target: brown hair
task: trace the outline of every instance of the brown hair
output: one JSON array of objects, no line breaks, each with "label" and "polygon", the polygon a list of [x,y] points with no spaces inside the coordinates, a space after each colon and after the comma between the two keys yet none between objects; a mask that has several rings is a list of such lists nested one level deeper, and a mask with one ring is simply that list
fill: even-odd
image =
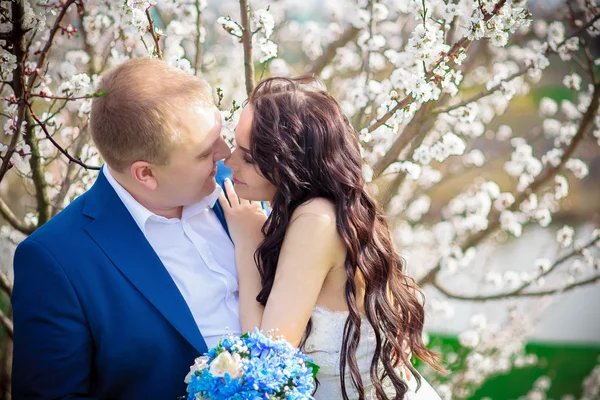
[{"label": "brown hair", "polygon": [[[345,324],[341,346],[340,378],[343,398],[347,400],[345,371],[348,364],[352,382],[359,394],[359,399],[365,399],[365,393],[356,358],[356,351],[359,344],[361,320],[358,306],[363,300],[366,317],[376,335],[376,346],[371,364],[370,376],[378,400],[388,399],[381,383],[387,375],[395,390],[394,399],[403,399],[408,389],[395,368],[404,363],[420,382],[420,378],[407,358],[406,349],[438,370],[443,370],[438,361],[438,355],[425,348],[422,338],[425,311],[421,293],[414,280],[404,274],[404,263],[394,249],[385,217],[376,203],[365,190],[360,152],[356,134],[336,101],[327,92],[311,87],[316,81],[310,77],[294,78],[270,78],[259,83],[250,96],[249,102],[253,109],[253,119],[250,138],[250,154],[262,174],[277,188],[270,216],[263,228],[265,239],[254,255],[261,274],[262,290],[256,299],[265,306],[273,285],[280,250],[292,214],[296,207],[313,198],[320,197],[328,199],[335,205],[337,229],[347,249],[345,264],[346,276],[345,293],[349,314]],[[357,275],[365,285],[364,299],[357,299]],[[310,321],[303,342],[310,333]]]},{"label": "brown hair", "polygon": [[171,150],[176,143],[179,131],[176,113],[192,105],[207,106],[214,104],[210,86],[201,78],[189,74],[158,59],[148,58],[140,58],[127,61],[117,66],[102,77],[97,91],[106,93],[92,100],[90,125],[93,139],[100,153],[108,165],[118,171],[122,171],[136,161],[143,160],[155,164],[164,165],[168,163]]}]

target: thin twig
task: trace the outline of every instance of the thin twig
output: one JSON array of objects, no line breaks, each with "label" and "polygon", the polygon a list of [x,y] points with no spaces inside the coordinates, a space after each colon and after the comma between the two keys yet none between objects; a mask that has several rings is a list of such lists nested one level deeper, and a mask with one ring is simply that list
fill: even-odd
[{"label": "thin twig", "polygon": [[69,159],[69,162],[75,163],[81,166],[87,170],[100,170],[100,167],[96,166],[90,166],[86,164],[79,159],[72,156],[61,146],[54,140],[52,136],[48,131],[45,125],[39,119],[35,114],[30,103],[26,102],[27,106],[33,119],[38,123],[40,127],[43,131],[47,139],[51,141],[54,146],[63,154]]},{"label": "thin twig", "polygon": [[46,94],[42,92],[43,93],[32,93],[28,96],[29,98],[34,97],[56,100],[73,100],[90,99],[96,97],[102,96],[104,94],[102,93],[98,93],[88,94],[81,96],[60,96],[46,95]]},{"label": "thin twig", "polygon": [[513,298],[536,297],[545,296],[559,293],[563,293],[579,287],[591,284],[596,284],[600,282],[600,275],[595,275],[593,277],[564,286],[565,287],[539,291],[516,293],[511,292],[503,294],[487,296],[461,296],[446,292],[436,284],[432,285],[447,297],[458,300],[475,301],[487,301]]},{"label": "thin twig", "polygon": [[497,90],[503,87],[503,84],[512,80],[526,73],[532,66],[528,66],[521,69],[505,79],[504,79],[499,83],[486,91],[478,93],[478,94],[457,104],[443,109],[439,109],[433,110],[434,114],[448,113],[449,112],[467,105],[491,94]]},{"label": "thin twig", "polygon": [[159,40],[158,36],[157,36],[154,28],[154,24],[149,10],[153,6],[149,6],[145,11],[149,24],[149,25],[148,29],[154,41],[155,45],[155,51],[156,55],[159,59],[163,59],[162,54],[160,49]]},{"label": "thin twig", "polygon": [[[63,182],[60,184],[60,188],[57,195],[53,200],[52,215],[56,215],[62,208],[62,204],[68,193],[70,187],[76,175],[74,172],[75,163],[68,163],[67,168]],[[75,157],[79,159],[81,155],[81,151],[83,148],[86,142],[88,130],[88,125],[86,124],[80,131],[78,136],[75,142],[75,151],[74,153]]]},{"label": "thin twig", "polygon": [[44,65],[49,52],[49,50],[53,43],[54,38],[57,32],[60,28],[60,25],[70,6],[75,3],[75,0],[66,0],[60,11],[59,15],[57,17],[54,25],[50,31],[49,37],[42,51],[41,52],[37,62],[37,65],[29,81],[29,84],[27,88],[26,95],[30,94],[33,88],[38,77],[40,72]]},{"label": "thin twig", "polygon": [[434,282],[433,286],[447,297],[458,300],[479,301],[485,301],[502,299],[514,297],[518,297],[542,295],[546,292],[525,292],[532,284],[540,279],[545,277],[552,273],[556,268],[575,256],[581,255],[582,251],[583,250],[593,246],[600,240],[600,237],[593,239],[580,248],[575,249],[571,252],[561,257],[554,262],[548,270],[540,273],[532,279],[525,282],[515,289],[508,292],[494,294],[492,295],[478,295],[476,296],[462,295],[450,292],[447,288],[445,288],[438,282]]},{"label": "thin twig", "polygon": [[15,229],[27,235],[31,234],[36,228],[28,225],[23,222],[16,216],[1,196],[0,198],[0,213],[7,222]]}]

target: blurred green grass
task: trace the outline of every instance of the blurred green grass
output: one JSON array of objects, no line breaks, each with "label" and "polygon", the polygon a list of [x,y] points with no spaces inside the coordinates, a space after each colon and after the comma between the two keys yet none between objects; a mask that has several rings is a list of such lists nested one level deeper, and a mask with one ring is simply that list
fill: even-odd
[{"label": "blurred green grass", "polygon": [[[491,377],[469,398],[473,400],[487,398],[494,400],[515,400],[529,392],[538,378],[542,376],[548,376],[552,382],[547,394],[548,399],[560,399],[566,395],[572,395],[576,398],[580,398],[582,391],[582,382],[589,374],[597,363],[600,356],[600,344],[530,343],[526,347],[526,354],[535,354],[539,359],[538,365],[531,367],[513,369],[508,374]],[[430,345],[441,349],[443,354],[454,352],[460,353],[462,349],[457,338],[453,336],[436,334],[430,334]]]}]

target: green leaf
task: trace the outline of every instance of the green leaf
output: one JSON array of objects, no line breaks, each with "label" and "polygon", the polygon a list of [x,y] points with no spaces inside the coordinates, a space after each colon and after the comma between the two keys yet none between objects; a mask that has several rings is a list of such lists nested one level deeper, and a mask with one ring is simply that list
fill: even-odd
[{"label": "green leaf", "polygon": [[320,366],[312,362],[308,361],[306,361],[306,365],[313,370],[312,371],[313,378],[316,378],[317,374],[320,369]]}]

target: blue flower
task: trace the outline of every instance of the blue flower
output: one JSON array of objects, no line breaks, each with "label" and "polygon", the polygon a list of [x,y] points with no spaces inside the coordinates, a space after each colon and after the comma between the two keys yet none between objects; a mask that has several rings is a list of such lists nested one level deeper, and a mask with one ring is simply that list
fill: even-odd
[{"label": "blue flower", "polygon": [[[193,375],[188,385],[188,400],[196,400],[196,395],[213,400],[260,400],[279,399],[298,400],[302,399],[311,400],[314,389],[314,365],[304,353],[293,347],[282,339],[275,339],[265,335],[257,329],[240,337],[230,336],[223,338],[218,345],[208,351],[206,355],[209,359],[207,363],[208,367]],[[233,354],[237,353],[242,361],[242,374],[234,379],[227,373],[222,376],[213,376],[210,371],[210,363],[224,351]]]}]

